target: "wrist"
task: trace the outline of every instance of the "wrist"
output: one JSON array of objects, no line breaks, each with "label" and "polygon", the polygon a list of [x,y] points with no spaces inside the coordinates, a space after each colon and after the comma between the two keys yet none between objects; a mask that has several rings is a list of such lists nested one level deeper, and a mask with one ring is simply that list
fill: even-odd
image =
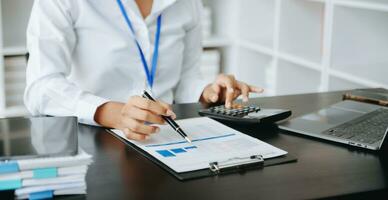
[{"label": "wrist", "polygon": [[104,127],[113,128],[119,128],[120,126],[120,119],[121,111],[125,104],[123,103],[110,101],[110,102],[105,103],[98,107],[95,113],[94,118],[95,122]]}]

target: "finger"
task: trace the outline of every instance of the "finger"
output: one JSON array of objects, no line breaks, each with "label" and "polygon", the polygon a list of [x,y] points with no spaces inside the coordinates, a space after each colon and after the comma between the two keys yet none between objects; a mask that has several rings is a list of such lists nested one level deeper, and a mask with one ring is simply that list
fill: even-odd
[{"label": "finger", "polygon": [[215,103],[219,100],[220,92],[221,94],[221,89],[220,85],[216,84],[213,84],[211,85],[212,93],[210,97],[210,101],[212,102]]},{"label": "finger", "polygon": [[233,99],[235,99],[241,95],[241,91],[239,90],[235,90],[234,94]]},{"label": "finger", "polygon": [[168,109],[163,106],[159,103],[139,96],[133,96],[130,101],[137,107],[138,107],[144,110],[147,110],[159,115],[167,115],[167,111]]},{"label": "finger", "polygon": [[261,88],[254,86],[249,86],[250,92],[261,93],[265,90],[262,88]]},{"label": "finger", "polygon": [[223,76],[223,77],[217,80],[217,84],[222,86],[226,88],[225,99],[225,107],[227,108],[231,108],[234,95],[234,88],[235,80],[233,76]]},{"label": "finger", "polygon": [[131,140],[136,140],[141,141],[145,140],[149,138],[149,136],[143,134],[137,133],[134,132],[127,128],[126,127],[123,131],[126,137],[127,138]]},{"label": "finger", "polygon": [[221,93],[221,89],[220,85],[219,85],[215,83],[214,82],[211,86],[211,87],[213,90],[217,95]]},{"label": "finger", "polygon": [[227,90],[231,90],[233,93],[235,82],[235,80],[233,76],[229,76],[225,75],[224,76],[220,76],[222,77],[220,78],[215,82],[219,85],[226,88]]},{"label": "finger", "polygon": [[234,91],[228,90],[226,91],[225,100],[225,106],[226,108],[230,108],[232,107],[232,103],[234,98]]},{"label": "finger", "polygon": [[160,105],[166,109],[172,110],[171,105],[168,104],[160,100],[155,101],[160,104]]},{"label": "finger", "polygon": [[249,86],[245,83],[241,82],[238,82],[238,86],[241,92],[243,100],[243,102],[248,102],[249,98],[249,94],[250,90]]},{"label": "finger", "polygon": [[160,128],[155,126],[152,126],[144,124],[144,122],[130,118],[124,118],[122,121],[123,126],[133,132],[149,135],[149,134],[153,134],[159,132],[160,130]]},{"label": "finger", "polygon": [[162,101],[158,100],[157,102],[163,106],[163,107],[167,109],[167,113],[166,111],[167,115],[165,116],[170,116],[174,119],[176,118],[176,114],[172,111],[172,109],[171,105],[168,104]]},{"label": "finger", "polygon": [[144,110],[137,107],[130,107],[129,109],[125,111],[124,116],[127,116],[128,118],[132,118],[134,119],[143,121],[155,124],[165,124],[165,122],[161,115],[156,114],[147,110]]}]

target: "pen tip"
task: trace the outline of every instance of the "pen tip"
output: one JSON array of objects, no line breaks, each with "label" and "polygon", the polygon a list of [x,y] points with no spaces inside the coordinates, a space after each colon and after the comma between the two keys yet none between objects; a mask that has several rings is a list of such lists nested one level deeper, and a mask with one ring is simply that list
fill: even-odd
[{"label": "pen tip", "polygon": [[192,141],[187,137],[184,138],[190,143],[192,143]]}]

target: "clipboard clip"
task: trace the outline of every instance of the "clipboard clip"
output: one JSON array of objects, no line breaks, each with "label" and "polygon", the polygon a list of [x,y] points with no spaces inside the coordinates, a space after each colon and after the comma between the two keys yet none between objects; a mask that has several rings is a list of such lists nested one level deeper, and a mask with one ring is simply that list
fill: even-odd
[{"label": "clipboard clip", "polygon": [[213,162],[209,163],[209,168],[214,174],[218,174],[237,171],[256,167],[262,167],[264,163],[264,159],[262,155],[253,155],[249,157],[236,157],[220,162]]}]

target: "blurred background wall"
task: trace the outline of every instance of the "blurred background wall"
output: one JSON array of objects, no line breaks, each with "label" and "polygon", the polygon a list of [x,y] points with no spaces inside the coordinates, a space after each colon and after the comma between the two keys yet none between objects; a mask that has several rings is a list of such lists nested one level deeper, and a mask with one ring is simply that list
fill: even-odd
[{"label": "blurred background wall", "polygon": [[[388,88],[388,50],[388,0],[203,0],[204,5],[203,18],[203,41],[204,51],[201,68],[204,77],[210,81],[220,72],[235,74],[237,78],[258,86],[264,87],[267,91],[262,95],[281,95],[325,91],[371,87],[383,87]],[[25,85],[26,49],[25,31],[33,0],[0,0],[0,116],[17,116],[26,114],[22,98]]]}]

